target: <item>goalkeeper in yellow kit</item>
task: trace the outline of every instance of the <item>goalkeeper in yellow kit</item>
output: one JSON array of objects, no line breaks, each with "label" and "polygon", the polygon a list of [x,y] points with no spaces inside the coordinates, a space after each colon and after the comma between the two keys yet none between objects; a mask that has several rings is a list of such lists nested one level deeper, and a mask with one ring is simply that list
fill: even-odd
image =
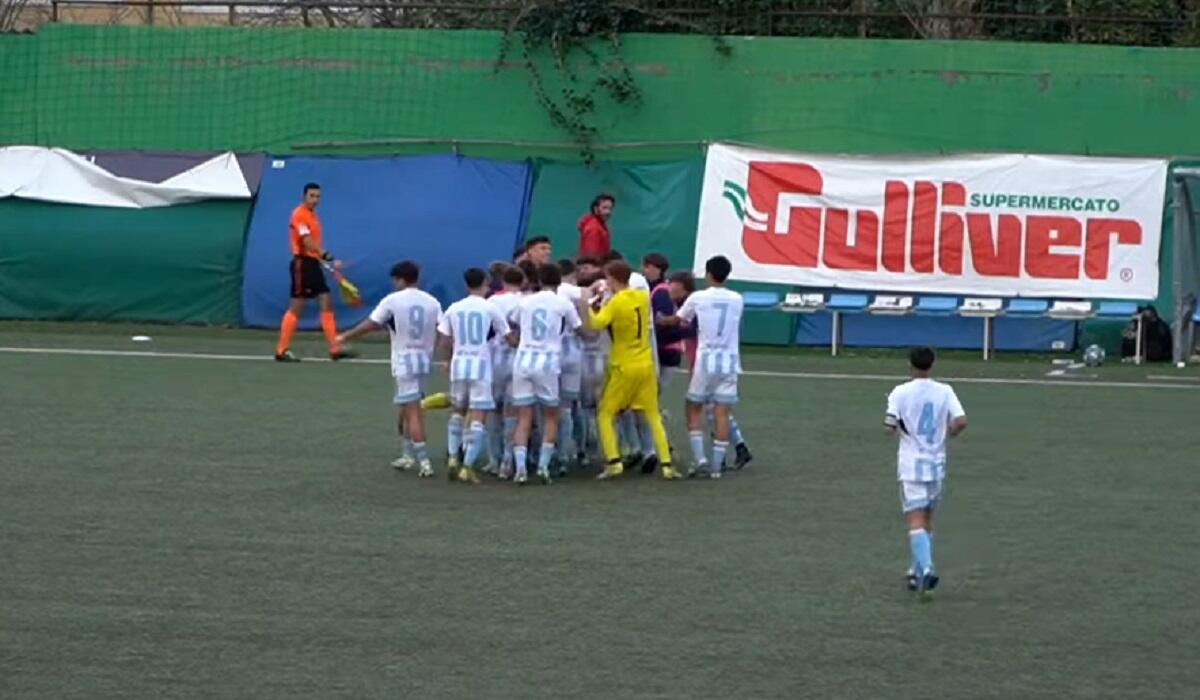
[{"label": "goalkeeper in yellow kit", "polygon": [[[651,330],[653,322],[648,291],[629,288],[631,269],[623,260],[614,260],[605,266],[606,283],[613,296],[598,312],[588,307],[586,318],[588,327],[593,330],[609,330],[612,340],[605,389],[597,410],[597,422],[601,446],[607,465],[598,478],[607,479],[622,475],[623,469],[615,425],[616,415],[624,410],[636,409],[643,412],[650,427],[658,454],[664,456],[660,474],[667,479],[681,479],[681,474],[673,468],[669,460],[671,453],[659,410],[658,385],[654,361]],[[593,295],[600,290],[598,282],[593,289]]]}]

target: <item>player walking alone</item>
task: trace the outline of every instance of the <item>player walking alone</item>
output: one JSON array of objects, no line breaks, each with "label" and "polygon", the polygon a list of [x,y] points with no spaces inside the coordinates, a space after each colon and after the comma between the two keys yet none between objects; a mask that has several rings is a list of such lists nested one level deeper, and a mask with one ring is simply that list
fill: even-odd
[{"label": "player walking alone", "polygon": [[932,553],[932,527],[933,513],[941,498],[945,469],[947,440],[962,433],[967,428],[967,419],[962,405],[951,386],[931,379],[931,372],[935,359],[935,352],[929,347],[917,347],[910,352],[911,381],[898,386],[889,394],[884,422],[886,431],[899,437],[897,474],[900,485],[901,500],[909,535],[911,564],[906,576],[908,588],[928,599],[939,580],[934,568]]},{"label": "player walking alone", "polygon": [[320,309],[320,322],[329,346],[330,357],[335,360],[353,357],[354,353],[346,352],[337,340],[337,331],[331,296],[322,269],[322,261],[337,269],[343,265],[322,245],[322,227],[316,212],[321,196],[320,185],[311,182],[304,185],[303,202],[292,211],[289,227],[289,234],[292,257],[290,265],[290,304],[282,319],[274,360],[281,362],[300,362],[290,349],[291,342],[308,299],[317,298]]}]

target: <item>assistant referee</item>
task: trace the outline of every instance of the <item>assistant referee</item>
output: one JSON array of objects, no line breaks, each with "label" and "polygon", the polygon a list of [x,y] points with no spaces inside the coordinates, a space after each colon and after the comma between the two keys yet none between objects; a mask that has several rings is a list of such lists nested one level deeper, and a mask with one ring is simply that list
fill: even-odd
[{"label": "assistant referee", "polygon": [[322,227],[316,212],[321,196],[320,185],[310,182],[304,186],[302,203],[293,210],[290,220],[289,234],[292,257],[290,264],[290,304],[281,321],[280,334],[275,353],[275,360],[281,362],[300,362],[290,349],[291,342],[308,299],[318,298],[321,326],[328,343],[331,360],[337,360],[352,357],[353,353],[345,351],[337,341],[337,330],[330,291],[322,269],[322,261],[340,269],[343,263],[322,246]]}]

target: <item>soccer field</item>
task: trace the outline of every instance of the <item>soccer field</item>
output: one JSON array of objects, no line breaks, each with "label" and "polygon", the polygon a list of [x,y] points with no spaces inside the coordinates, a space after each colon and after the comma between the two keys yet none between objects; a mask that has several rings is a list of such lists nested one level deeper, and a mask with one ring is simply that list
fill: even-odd
[{"label": "soccer field", "polygon": [[[945,358],[935,370],[954,381],[972,425],[951,447],[946,499],[938,517],[935,554],[943,580],[934,602],[920,605],[901,586],[908,553],[894,476],[895,444],[880,429],[886,392],[907,374],[902,352],[832,359],[815,352],[749,354],[737,413],[756,457],[749,469],[718,482],[668,482],[635,476],[600,484],[580,474],[546,487],[488,483],[473,488],[396,472],[387,465],[396,450],[389,370],[381,363],[271,363],[273,333],[153,328],[153,343],[132,344],[126,327],[0,324],[0,552],[0,698],[188,697],[651,698],[943,697],[948,698],[1194,698],[1200,627],[1199,371],[1110,365],[1048,378],[1049,358],[1008,358],[985,364],[968,355]],[[668,391],[675,441],[682,442],[682,382]],[[432,416],[432,447],[444,446],[445,412]],[[315,356],[322,345],[309,337],[295,347]],[[363,345],[368,358],[384,358],[384,343]]]}]

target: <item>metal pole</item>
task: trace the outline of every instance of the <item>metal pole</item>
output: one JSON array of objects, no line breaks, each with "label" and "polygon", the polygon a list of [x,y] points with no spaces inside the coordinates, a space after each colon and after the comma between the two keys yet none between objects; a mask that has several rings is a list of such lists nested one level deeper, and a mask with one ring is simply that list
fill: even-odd
[{"label": "metal pole", "polygon": [[1143,315],[1140,311],[1137,316],[1135,350],[1135,364],[1138,365],[1142,364],[1143,358]]},{"label": "metal pole", "polygon": [[983,316],[983,359],[986,361],[990,360],[991,336],[991,326],[992,318],[988,316]]},{"label": "metal pole", "polygon": [[833,311],[832,322],[831,355],[835,357],[838,355],[838,350],[840,331],[840,311]]}]

